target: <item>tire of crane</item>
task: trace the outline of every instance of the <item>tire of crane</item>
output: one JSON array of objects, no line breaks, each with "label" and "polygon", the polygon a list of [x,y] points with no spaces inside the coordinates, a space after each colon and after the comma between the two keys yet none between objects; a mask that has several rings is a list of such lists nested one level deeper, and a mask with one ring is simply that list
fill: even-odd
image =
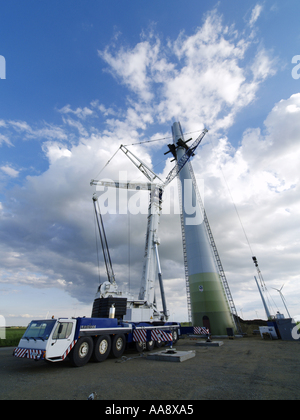
[{"label": "tire of crane", "polygon": [[95,339],[94,343],[94,347],[91,359],[95,362],[101,362],[105,360],[106,360],[110,353],[111,347],[111,339],[109,335],[103,335],[96,338]]},{"label": "tire of crane", "polygon": [[159,348],[165,345],[165,342],[161,341],[156,341],[155,344],[156,347]]},{"label": "tire of crane", "polygon": [[143,352],[144,347],[144,343],[142,342],[136,342],[135,345],[136,351],[140,353]]},{"label": "tire of crane", "polygon": [[79,338],[76,344],[72,350],[69,355],[69,357],[71,364],[75,367],[80,367],[85,365],[90,360],[93,350],[93,339],[90,337],[83,337]]},{"label": "tire of crane", "polygon": [[172,333],[173,341],[173,345],[175,345],[178,340],[178,330],[176,329],[174,329]]},{"label": "tire of crane", "polygon": [[155,342],[153,341],[148,341],[146,344],[146,349],[149,351],[153,350],[154,346],[155,346]]},{"label": "tire of crane", "polygon": [[116,358],[120,358],[123,354],[126,346],[126,342],[125,335],[123,334],[116,334],[113,336],[111,350],[111,355]]}]

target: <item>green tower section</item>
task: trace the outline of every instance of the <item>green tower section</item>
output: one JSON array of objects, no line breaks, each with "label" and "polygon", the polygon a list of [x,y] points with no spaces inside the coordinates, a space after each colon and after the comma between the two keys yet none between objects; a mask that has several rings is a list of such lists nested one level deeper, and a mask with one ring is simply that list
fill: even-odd
[{"label": "green tower section", "polygon": [[213,272],[211,273],[199,273],[189,276],[189,280],[192,312],[192,322],[194,326],[201,326],[208,327],[212,335],[227,335],[227,328],[235,328],[230,313],[223,287],[218,274]]}]

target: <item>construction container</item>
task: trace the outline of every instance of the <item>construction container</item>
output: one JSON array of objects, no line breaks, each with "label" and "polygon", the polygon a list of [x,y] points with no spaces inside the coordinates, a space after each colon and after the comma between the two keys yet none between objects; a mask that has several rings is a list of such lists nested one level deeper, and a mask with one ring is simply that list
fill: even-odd
[{"label": "construction container", "polygon": [[300,341],[300,334],[298,330],[297,329],[297,325],[293,318],[287,318],[285,319],[277,319],[276,322],[282,340],[289,341]]},{"label": "construction container", "polygon": [[260,333],[262,338],[264,338],[268,336],[272,339],[278,339],[278,335],[277,334],[274,326],[260,326],[259,329]]}]

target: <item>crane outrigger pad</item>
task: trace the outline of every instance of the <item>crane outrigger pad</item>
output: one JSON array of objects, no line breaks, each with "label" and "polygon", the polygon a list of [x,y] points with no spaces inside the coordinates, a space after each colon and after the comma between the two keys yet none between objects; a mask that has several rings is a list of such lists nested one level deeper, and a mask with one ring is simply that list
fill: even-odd
[{"label": "crane outrigger pad", "polygon": [[186,351],[177,351],[174,349],[168,349],[170,350],[151,353],[147,355],[147,359],[152,360],[160,361],[175,362],[182,362],[190,359],[195,357],[196,353],[194,350]]},{"label": "crane outrigger pad", "polygon": [[194,344],[196,344],[196,346],[209,347],[219,347],[223,345],[225,343],[222,341],[198,341]]}]

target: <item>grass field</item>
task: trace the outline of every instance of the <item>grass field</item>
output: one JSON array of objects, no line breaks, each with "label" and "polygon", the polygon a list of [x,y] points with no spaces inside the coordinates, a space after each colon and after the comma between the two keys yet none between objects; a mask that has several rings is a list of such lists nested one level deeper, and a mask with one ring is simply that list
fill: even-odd
[{"label": "grass field", "polygon": [[22,337],[26,329],[26,327],[7,327],[6,330],[6,339],[0,339],[0,347],[6,347],[13,346],[17,346],[21,337]]}]

